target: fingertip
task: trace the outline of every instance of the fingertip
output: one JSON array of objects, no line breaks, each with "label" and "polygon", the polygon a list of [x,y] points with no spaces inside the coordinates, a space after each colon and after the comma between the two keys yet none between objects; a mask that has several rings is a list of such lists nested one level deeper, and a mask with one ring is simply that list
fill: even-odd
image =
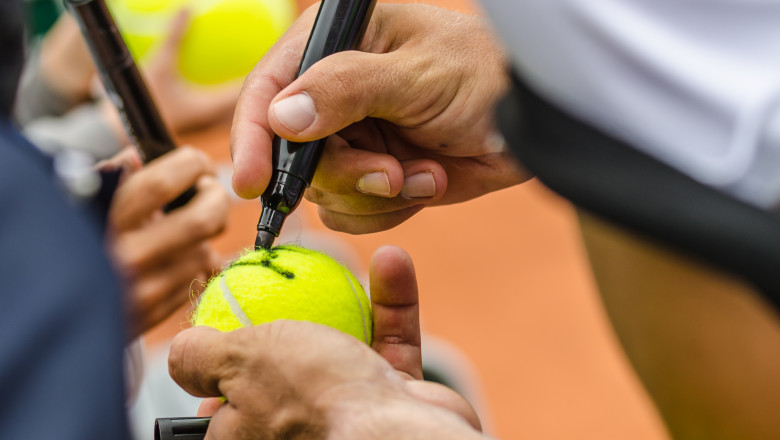
[{"label": "fingertip", "polygon": [[372,293],[378,293],[372,296],[372,302],[379,305],[396,307],[414,305],[418,304],[418,293],[415,269],[411,258],[407,252],[397,246],[385,245],[376,250],[371,259],[369,276]]},{"label": "fingertip", "polygon": [[97,169],[103,171],[107,171],[120,170],[124,173],[131,174],[142,168],[143,163],[137,148],[133,146],[126,146],[111,158],[104,160],[95,165]]},{"label": "fingertip", "polygon": [[372,256],[370,266],[375,275],[384,279],[391,279],[397,276],[399,271],[414,271],[413,263],[411,258],[405,250],[397,246],[391,245],[383,245],[376,250]]},{"label": "fingertip", "polygon": [[377,258],[382,258],[386,256],[390,257],[394,257],[409,258],[408,253],[402,248],[398,246],[392,245],[381,245],[374,253],[372,259]]},{"label": "fingertip", "polygon": [[400,194],[403,186],[404,176],[404,170],[400,162],[391,155],[365,150],[358,147],[354,147],[338,134],[328,138],[311,186],[333,194],[348,195],[362,194],[385,198],[394,198]]},{"label": "fingertip", "polygon": [[220,348],[224,347],[224,333],[212,328],[203,326],[198,326],[181,331],[172,339],[169,352],[168,363],[170,377],[183,389],[193,395],[203,397],[217,397],[223,395],[218,387],[220,376],[219,368],[224,361],[224,354],[218,354]]},{"label": "fingertip", "polygon": [[206,174],[199,177],[196,183],[196,186],[199,191],[207,189],[216,185],[218,185],[218,182],[214,176],[209,174]]},{"label": "fingertip", "polygon": [[[404,186],[404,176],[403,171],[395,160],[388,160],[366,171],[354,182],[354,189],[360,193],[372,196],[387,198],[395,198],[401,193]],[[354,167],[354,163],[344,166]]]},{"label": "fingertip", "polygon": [[385,170],[387,174],[390,188],[391,197],[395,197],[402,193],[405,178],[403,166],[393,157],[388,155],[385,165]]},{"label": "fingertip", "polygon": [[233,168],[232,185],[233,189],[238,196],[247,199],[254,199],[260,196],[265,190],[269,183],[272,172],[271,156],[270,152],[265,155],[248,146],[237,143],[233,149]]},{"label": "fingertip", "polygon": [[126,155],[127,167],[131,172],[139,171],[143,166],[143,161],[137,148],[133,146],[128,146],[123,149],[123,153]]},{"label": "fingertip", "polygon": [[430,202],[438,200],[446,193],[448,181],[446,171],[440,163],[432,160],[412,160],[403,163],[403,179],[402,188],[400,192],[403,197],[407,199],[418,199]]},{"label": "fingertip", "polygon": [[180,8],[177,12],[172,23],[172,29],[171,33],[177,36],[184,32],[190,21],[191,11],[189,6],[185,5]]},{"label": "fingertip", "polygon": [[201,175],[196,184],[199,193],[207,191],[208,193],[213,195],[213,201],[210,208],[214,213],[226,213],[229,208],[230,202],[229,196],[226,190],[219,181],[216,176],[209,174]]},{"label": "fingertip", "polygon": [[[318,135],[318,133],[309,133],[311,128],[315,128],[315,123],[317,119],[317,113],[314,101],[305,91],[290,93],[283,92],[276,96],[271,102],[268,115],[270,127],[281,137],[297,142],[317,139],[322,138],[330,134]],[[289,87],[294,87],[294,83]]]},{"label": "fingertip", "polygon": [[241,198],[250,200],[255,199],[261,196],[270,181],[270,177],[262,180],[246,177],[244,173],[236,169],[239,167],[234,167],[234,174],[232,180],[232,186],[235,193]]},{"label": "fingertip", "polygon": [[212,328],[201,326],[197,326],[182,331],[176,334],[171,341],[168,360],[169,369],[169,373],[172,379],[180,385],[184,387],[186,377],[185,372],[189,372],[188,365],[188,360],[197,357],[196,353],[205,341],[209,338],[213,337],[218,331]]},{"label": "fingertip", "polygon": [[198,408],[196,416],[199,417],[212,417],[219,409],[225,402],[220,398],[205,398],[201,403]]}]

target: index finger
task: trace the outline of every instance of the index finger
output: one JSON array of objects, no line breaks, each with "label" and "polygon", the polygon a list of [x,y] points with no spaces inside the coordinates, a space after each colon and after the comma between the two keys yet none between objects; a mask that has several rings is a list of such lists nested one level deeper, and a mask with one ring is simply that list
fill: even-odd
[{"label": "index finger", "polygon": [[160,209],[198,181],[202,175],[213,174],[213,166],[205,154],[193,148],[184,146],[178,148],[151,162],[146,166],[129,177],[126,182],[119,186],[112,201],[109,214],[112,226],[117,230],[124,230],[134,228],[145,221],[152,213]]},{"label": "index finger", "polygon": [[307,9],[260,61],[246,79],[241,91],[234,116],[230,144],[234,170],[233,187],[237,195],[244,198],[251,199],[259,197],[267,186],[272,172],[271,151],[274,134],[268,122],[268,109],[273,98],[287,85],[295,80],[303,51],[313,24],[317,9],[316,5]]}]

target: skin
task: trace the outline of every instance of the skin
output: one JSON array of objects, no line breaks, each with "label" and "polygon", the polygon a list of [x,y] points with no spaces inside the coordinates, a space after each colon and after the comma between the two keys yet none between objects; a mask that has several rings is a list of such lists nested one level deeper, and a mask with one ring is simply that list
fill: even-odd
[{"label": "skin", "polygon": [[[228,202],[226,194],[214,178],[214,169],[204,154],[191,148],[180,148],[143,168],[135,149],[129,148],[99,166],[103,168],[123,168],[123,178],[110,208],[107,243],[118,270],[125,280],[130,328],[128,337],[135,337],[150,329],[190,300],[191,291],[200,286],[192,280],[207,280],[220,261],[207,241],[223,231],[227,220]],[[230,119],[239,92],[239,83],[215,87],[199,87],[186,82],[179,76],[176,62],[179,49],[189,21],[185,10],[172,23],[169,36],[151,57],[151,62],[142,69],[149,88],[169,128],[174,132],[187,131]],[[93,99],[94,86],[97,81],[95,67],[77,24],[69,14],[64,13],[43,41],[40,54],[41,72],[44,80],[51,89],[74,105]],[[129,142],[115,108],[106,98],[95,104],[101,106],[103,116],[121,142]],[[193,184],[198,188],[198,195],[186,206],[166,215],[161,210],[164,205]]]},{"label": "skin", "polygon": [[[502,153],[503,143],[496,135],[491,109],[508,85],[503,54],[480,18],[423,5],[406,6],[379,4],[375,11],[360,50],[337,53],[319,62],[293,82],[317,10],[310,7],[258,64],[245,82],[234,118],[231,145],[234,168],[233,187],[237,194],[248,199],[259,197],[269,182],[271,171],[271,145],[274,133],[294,141],[309,141],[331,135],[306,198],[319,205],[320,219],[331,229],[353,233],[368,233],[387,229],[403,222],[424,207],[459,202],[522,182],[530,178]],[[317,116],[311,127],[296,133],[279,121],[274,106],[282,100],[302,93],[312,99]],[[433,178],[435,189],[429,197],[409,197],[404,189],[410,177],[421,174]],[[385,173],[388,193],[379,197],[360,190],[358,183],[362,177],[374,173]]]},{"label": "skin", "polygon": [[414,269],[408,254],[396,247],[386,246],[376,251],[371,263],[370,278],[375,323],[373,346],[369,348],[354,338],[327,327],[307,322],[279,321],[226,333],[203,327],[198,327],[182,332],[173,340],[169,360],[170,373],[174,380],[191,394],[204,397],[224,396],[227,402],[212,398],[204,401],[198,414],[213,416],[206,440],[233,439],[238,440],[284,438],[328,439],[355,438],[367,439],[418,438],[480,439],[479,420],[471,407],[454,392],[440,385],[422,381],[418,296]]},{"label": "skin", "polygon": [[43,41],[41,46],[40,63],[41,72],[44,80],[55,93],[67,99],[70,103],[75,104],[85,101],[89,98],[92,78],[95,74],[95,68],[91,61],[88,49],[81,35],[76,22],[69,14],[63,14],[49,31]]},{"label": "skin", "polygon": [[[207,241],[220,233],[226,225],[229,203],[225,192],[213,176],[213,167],[203,152],[187,147],[181,147],[140,169],[141,162],[134,149],[127,149],[111,160],[99,166],[106,168],[122,168],[124,177],[114,196],[109,211],[108,246],[114,261],[127,286],[129,320],[131,324],[130,337],[138,336],[166,318],[189,300],[193,279],[207,280],[220,261]],[[196,186],[198,193],[188,204],[167,214],[161,212],[164,206],[192,185]]]},{"label": "skin", "polygon": [[174,132],[184,132],[211,125],[218,122],[230,121],[240,90],[240,81],[211,86],[199,86],[182,78],[178,69],[178,56],[190,19],[187,11],[183,10],[172,23],[167,37],[151,56],[151,61],[143,66],[142,71],[152,94],[159,106],[164,119]]},{"label": "skin", "polygon": [[[240,88],[240,83],[230,83],[218,86],[204,87],[187,82],[178,74],[178,53],[189,22],[189,17],[185,9],[172,23],[168,36],[150,57],[151,61],[141,67],[148,87],[169,129],[177,133],[193,130],[231,119]],[[56,93],[74,105],[92,100],[95,87],[98,83],[97,74],[93,61],[76,22],[69,14],[63,14],[43,40],[40,56],[41,73],[44,81]],[[112,103],[107,99],[101,99],[99,103],[105,120],[123,143],[129,143],[120,119]]]},{"label": "skin", "polygon": [[[491,153],[492,125],[490,108],[505,88],[504,59],[479,19],[418,5],[379,5],[361,50],[367,53],[347,52],[324,59],[295,81],[294,77],[313,11],[308,11],[257,67],[245,84],[235,116],[231,144],[235,171],[233,186],[239,196],[258,197],[269,181],[272,133],[298,142],[332,135],[307,198],[318,204],[323,223],[336,230],[360,233],[384,230],[403,222],[425,206],[463,201],[526,180],[505,154]],[[628,355],[676,439],[760,439],[780,437],[776,408],[780,405],[777,370],[780,365],[780,324],[776,314],[743,284],[663,249],[586,218],[582,222],[589,254],[609,315]],[[396,438],[397,432],[381,430],[391,420],[422,438],[455,438],[449,421],[428,425],[415,416],[424,410],[407,401],[414,410],[403,416],[397,387],[386,381],[387,372],[368,356],[362,359],[356,352],[348,365],[322,352],[315,369],[331,379],[330,385],[344,391],[338,400],[319,399],[321,412],[312,412],[315,427],[339,439],[328,427],[340,419],[348,428],[358,423],[348,417],[352,401],[364,406],[376,430],[364,438]],[[202,395],[228,393],[235,383],[260,391],[275,384],[236,379],[251,371],[262,376],[261,366],[298,358],[295,353],[264,350],[261,363],[232,368],[224,358],[212,374],[195,359],[185,360],[184,349],[197,351],[215,346],[217,341],[199,341],[188,335],[172,359],[172,370],[186,387]],[[302,94],[311,98],[316,114],[310,126],[296,131],[281,123],[276,107],[283,99]],[[337,341],[282,323],[276,328],[259,330],[243,348],[290,337],[288,332],[309,335],[295,342],[313,349]],[[413,200],[403,197],[404,179],[424,169],[436,178],[435,196]],[[363,193],[356,187],[360,177],[379,170],[386,171],[392,192],[385,197]],[[344,372],[373,376],[378,386],[360,389]],[[232,419],[247,439],[258,428],[247,419]],[[238,346],[224,357],[242,359],[240,335],[235,337]],[[220,343],[227,344],[231,336],[221,335]],[[292,398],[290,415],[298,405]],[[307,402],[307,390],[298,393]]]}]

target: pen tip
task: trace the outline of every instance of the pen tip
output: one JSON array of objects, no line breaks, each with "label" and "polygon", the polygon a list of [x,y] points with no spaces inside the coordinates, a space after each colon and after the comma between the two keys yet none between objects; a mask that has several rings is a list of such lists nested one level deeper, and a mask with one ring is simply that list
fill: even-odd
[{"label": "pen tip", "polygon": [[275,238],[274,234],[268,231],[261,230],[257,232],[255,244],[255,250],[266,249],[270,249],[273,245]]}]

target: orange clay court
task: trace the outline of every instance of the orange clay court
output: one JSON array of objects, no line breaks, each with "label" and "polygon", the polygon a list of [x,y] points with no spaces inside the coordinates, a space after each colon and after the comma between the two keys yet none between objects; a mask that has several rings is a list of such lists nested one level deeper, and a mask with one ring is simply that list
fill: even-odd
[{"label": "orange clay court", "polygon": [[[477,372],[485,404],[478,405],[488,434],[502,439],[661,440],[668,436],[621,350],[605,314],[591,276],[572,206],[533,181],[460,205],[427,209],[392,231],[356,237],[326,230],[317,219],[316,207],[304,201],[294,217],[287,221],[286,233],[293,237],[304,230],[313,230],[354,249],[360,266],[352,270],[365,272],[372,252],[383,244],[397,245],[408,251],[415,263],[420,289],[421,310],[424,333],[452,342],[466,355]],[[226,233],[214,244],[226,258],[253,244],[256,223],[260,210],[259,201],[234,200]],[[230,175],[229,126],[225,125],[181,139],[206,151]],[[149,345],[162,344],[185,325],[187,309],[182,311],[146,335]],[[465,0],[429,0],[426,2],[462,11],[476,11],[475,5]],[[479,241],[467,240],[478,226]]]}]

